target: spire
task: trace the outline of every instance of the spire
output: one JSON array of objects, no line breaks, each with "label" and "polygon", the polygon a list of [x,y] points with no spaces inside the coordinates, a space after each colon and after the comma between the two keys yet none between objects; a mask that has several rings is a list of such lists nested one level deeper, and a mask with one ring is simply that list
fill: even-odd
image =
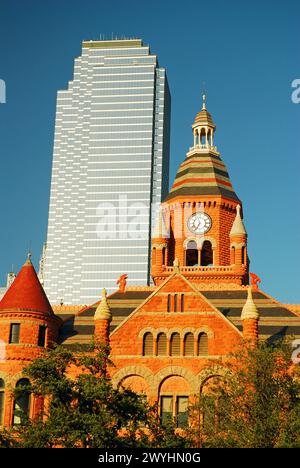
[{"label": "spire", "polygon": [[252,289],[250,285],[248,288],[248,296],[246,301],[243,307],[241,315],[241,319],[244,320],[249,319],[253,319],[258,320],[259,318],[259,312],[253,300],[252,293]]},{"label": "spire", "polygon": [[29,310],[35,312],[43,313],[46,315],[53,315],[53,310],[41,285],[31,260],[31,254],[29,251],[26,261],[15,279],[0,302],[0,313],[3,311],[12,311]]},{"label": "spire", "polygon": [[243,221],[241,217],[241,206],[238,204],[236,208],[237,213],[230,232],[230,237],[237,236],[246,236],[247,234]]},{"label": "spire", "polygon": [[105,288],[103,288],[102,291],[102,298],[95,312],[94,319],[95,320],[107,320],[111,321],[112,319],[112,314],[108,305],[107,300],[107,293]]},{"label": "spire", "polygon": [[194,129],[199,126],[204,127],[204,126],[211,130],[213,133],[216,128],[211,115],[207,110],[206,107],[206,95],[205,91],[203,91],[202,98],[202,108],[200,112],[196,115],[194,123],[192,127]]},{"label": "spire", "polygon": [[24,265],[32,265],[32,263],[31,259],[32,255],[31,251],[29,249],[27,256],[27,258]]}]

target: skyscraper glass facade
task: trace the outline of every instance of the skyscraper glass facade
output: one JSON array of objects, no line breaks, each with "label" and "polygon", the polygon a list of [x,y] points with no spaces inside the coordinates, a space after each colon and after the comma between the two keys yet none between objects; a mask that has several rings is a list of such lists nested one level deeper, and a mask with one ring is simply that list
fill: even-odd
[{"label": "skyscraper glass facade", "polygon": [[84,41],[81,56],[75,60],[74,77],[67,90],[58,92],[46,255],[44,270],[44,286],[51,303],[63,302],[70,304],[88,304],[98,300],[103,286],[110,292],[115,289],[118,276],[128,274],[128,284],[144,285],[149,282],[151,225],[154,221],[154,211],[161,200],[166,196],[168,189],[169,155],[170,97],[165,69],[159,67],[157,57],[151,54],[148,46],[144,46],[141,40],[115,40],[111,41]]}]

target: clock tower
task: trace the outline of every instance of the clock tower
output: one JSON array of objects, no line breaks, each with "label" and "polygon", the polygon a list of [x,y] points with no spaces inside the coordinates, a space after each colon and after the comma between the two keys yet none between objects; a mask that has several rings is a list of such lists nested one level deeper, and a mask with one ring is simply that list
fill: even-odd
[{"label": "clock tower", "polygon": [[206,108],[206,96],[203,94],[203,102],[201,111],[197,114],[192,127],[194,142],[178,170],[172,187],[160,210],[158,223],[152,237],[152,276],[155,284],[159,284],[173,272],[175,258],[176,268],[191,281],[204,286],[223,283],[227,284],[244,285],[248,284],[249,263],[247,253],[247,233],[243,222],[242,205],[234,190],[229,177],[227,169],[214,143],[216,127],[211,115]]}]

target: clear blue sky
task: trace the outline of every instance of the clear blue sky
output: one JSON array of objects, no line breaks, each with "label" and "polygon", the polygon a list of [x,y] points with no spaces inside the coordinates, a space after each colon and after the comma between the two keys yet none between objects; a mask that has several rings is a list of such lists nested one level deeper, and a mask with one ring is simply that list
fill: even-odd
[{"label": "clear blue sky", "polygon": [[1,211],[0,250],[0,283],[4,284],[6,273],[12,267],[18,270],[24,261],[30,240],[36,265],[46,235],[55,112],[56,91],[67,87],[67,82],[72,79],[74,57],[81,54],[81,40],[96,39],[103,35],[133,36],[142,38],[158,56],[160,65],[166,67],[172,96],[171,181],[188,148],[192,144],[191,124],[199,108],[202,82],[206,83],[208,109],[212,114],[217,125],[216,143],[227,166],[236,191],[243,202],[245,221],[248,230],[251,270],[261,276],[263,289],[280,300],[300,303],[299,272],[300,261],[299,246],[300,219],[299,214],[299,174],[300,162],[299,124],[300,106],[291,102],[291,81],[300,77],[299,58],[299,32],[300,1],[253,0],[248,2],[237,0],[192,1],[156,0],[113,0],[109,1],[95,0],[0,0],[0,78],[7,82],[7,103],[0,106],[0,189]]}]

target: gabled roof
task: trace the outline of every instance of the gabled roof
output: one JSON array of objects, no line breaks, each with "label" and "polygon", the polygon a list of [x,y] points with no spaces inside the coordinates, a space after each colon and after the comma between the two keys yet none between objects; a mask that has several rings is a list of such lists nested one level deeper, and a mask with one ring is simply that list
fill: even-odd
[{"label": "gabled roof", "polygon": [[207,150],[207,152],[195,152],[191,155],[187,156],[178,169],[173,185],[165,201],[171,200],[178,196],[201,196],[205,195],[214,196],[222,195],[227,198],[237,201],[239,200],[233,189],[228,173],[227,168],[219,156]]},{"label": "gabled roof", "polygon": [[[69,348],[70,349],[76,349],[79,343],[82,349],[87,348],[91,343],[94,332],[94,318],[95,312],[100,302],[100,301],[90,306],[84,308],[75,314],[68,316],[60,330],[60,343]],[[107,302],[112,314],[112,320],[110,324],[110,333],[129,316],[152,292],[154,288],[143,288],[137,287],[136,289],[131,288],[122,293],[118,291],[107,297]],[[63,315],[58,315],[62,318],[63,318]]]},{"label": "gabled roof", "polygon": [[28,258],[10,287],[0,302],[0,313],[6,312],[23,311],[29,311],[41,313],[50,316],[54,315],[52,308],[42,287],[30,258]]},{"label": "gabled roof", "polygon": [[[253,298],[260,315],[259,324],[259,337],[263,340],[272,340],[284,336],[290,335],[300,338],[300,317],[295,314],[282,304],[261,291],[253,291]],[[233,289],[215,289],[205,290],[192,283],[183,275],[179,274],[195,293],[199,295],[199,299],[207,302],[218,315],[223,317],[226,322],[240,334],[242,329],[241,311],[247,299],[247,288]],[[174,273],[157,287],[149,287],[144,289],[139,287],[132,287],[124,293],[116,292],[110,295],[107,299],[108,305],[112,313],[112,321],[109,328],[111,333],[121,326],[141,307],[178,273]],[[85,308],[79,312],[70,316],[65,320],[60,332],[60,343],[71,349],[76,349],[79,344],[83,350],[90,345],[94,332],[94,315],[99,302]]]},{"label": "gabled roof", "polygon": [[[272,341],[278,338],[289,336],[293,336],[300,339],[300,317],[287,308],[286,306],[260,290],[258,291],[253,291],[253,298],[260,315],[259,322],[259,339]],[[247,299],[247,289],[241,289],[232,290],[205,290],[201,291],[203,295],[242,332],[242,324],[241,315],[243,307]]]}]

